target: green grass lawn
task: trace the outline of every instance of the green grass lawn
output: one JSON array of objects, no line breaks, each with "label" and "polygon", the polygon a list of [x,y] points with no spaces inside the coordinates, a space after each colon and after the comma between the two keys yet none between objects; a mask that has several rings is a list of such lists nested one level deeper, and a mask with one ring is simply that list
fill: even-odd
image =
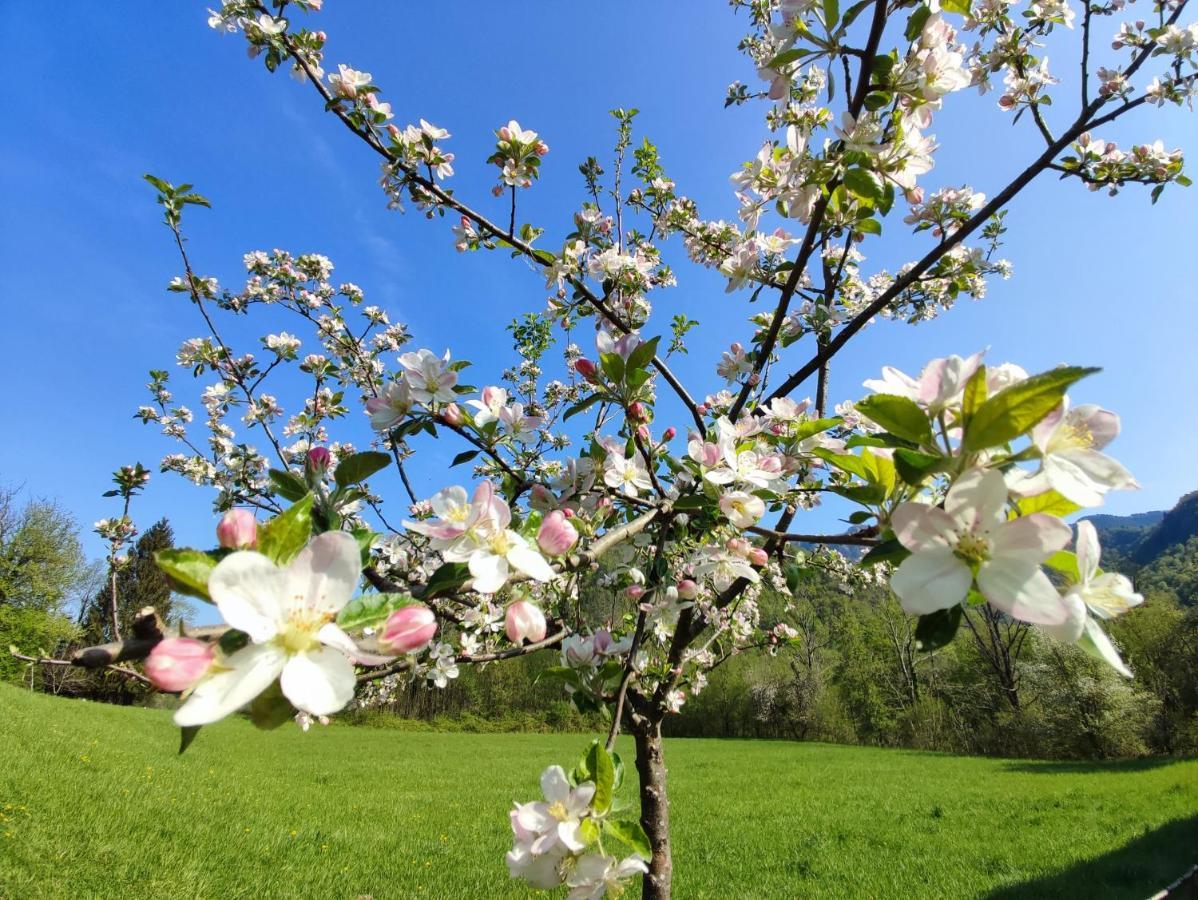
[{"label": "green grass lawn", "polygon": [[[502,857],[510,844],[507,812],[513,800],[534,799],[540,769],[554,761],[570,766],[588,742],[584,736],[435,734],[334,726],[304,734],[289,726],[267,734],[238,719],[207,728],[182,758],[168,713],[47,698],[0,684],[0,897],[174,897],[483,898],[528,896],[507,874]],[[1145,898],[1198,860],[1198,760],[1094,765],[1008,761],[813,744],[678,739],[667,742],[678,898],[853,897]]]}]

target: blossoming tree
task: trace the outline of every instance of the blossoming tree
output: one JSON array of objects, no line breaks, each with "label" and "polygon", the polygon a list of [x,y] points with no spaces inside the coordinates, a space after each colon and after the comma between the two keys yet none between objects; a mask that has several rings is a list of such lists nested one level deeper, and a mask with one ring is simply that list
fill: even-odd
[{"label": "blossoming tree", "polygon": [[[1136,482],[1103,448],[1119,433],[1119,417],[1093,404],[1071,405],[1067,392],[1094,369],[1066,366],[1036,374],[974,355],[935,359],[915,376],[885,366],[862,400],[829,406],[828,365],[852,337],[878,319],[929,320],[1010,270],[997,256],[1006,205],[1033,180],[1049,173],[1096,190],[1187,185],[1181,152],[1146,142],[1123,150],[1101,137],[1103,127],[1142,108],[1188,104],[1198,82],[1198,26],[1181,21],[1189,0],[1140,0],[1142,20],[1123,20],[1124,2],[971,0],[732,0],[750,26],[741,44],[765,86],[731,85],[726,104],[761,104],[767,132],[759,151],[733,176],[739,221],[710,221],[669,177],[653,143],[632,141],[633,111],[620,110],[612,179],[592,157],[581,166],[587,190],[558,244],[517,213],[550,149],[538,134],[513,121],[496,130],[494,198],[475,206],[453,192],[450,134],[426,120],[404,126],[372,75],[343,63],[325,72],[326,33],[306,26],[322,0],[225,0],[208,24],[242,36],[270,70],[287,67],[332,117],[379,158],[387,204],[450,220],[458,251],[503,251],[541,270],[552,299],[514,327],[521,366],[468,386],[461,350],[409,349],[410,335],[316,254],[247,253],[245,286],[227,290],[192,266],[182,228],[185,209],[208,202],[190,187],[151,177],[183,264],[170,289],[186,296],[206,331],[180,348],[177,361],[203,383],[204,437],[172,394],[167,371],[153,371],[142,418],[182,444],[161,466],[218,491],[218,550],[166,550],[158,561],[180,592],[214,603],[226,625],[168,638],[149,609],[126,641],[82,651],[76,662],[96,667],[138,658],[160,689],[180,693],[184,747],[198,729],[245,707],[261,727],[325,717],[415,680],[442,688],[462,668],[555,648],[561,663],[545,672],[583,711],[607,711],[611,730],[572,766],[550,766],[540,778],[545,799],[514,806],[509,872],[541,889],[567,884],[572,898],[615,896],[641,872],[645,898],[669,897],[672,869],[662,720],[703,687],[708,672],[731,654],[788,644],[798,633],[758,604],[764,590],[784,595],[807,568],[892,586],[928,651],[952,641],[966,607],[986,605],[1084,649],[1130,676],[1100,622],[1141,602],[1126,577],[1101,571],[1094,529],[1062,519]],[[1010,182],[985,195],[964,186],[929,187],[938,147],[931,128],[945,101],[969,89],[998,94],[995,115],[1035,129],[1043,145]],[[662,326],[653,303],[678,278],[658,247],[678,240],[693,264],[719,270],[735,300],[766,300],[713,368],[724,389],[693,394],[669,368],[695,322],[681,314]],[[429,435],[462,442],[454,465],[473,463],[475,475],[425,498],[413,493],[404,466]],[[290,317],[316,350],[285,330],[264,335],[259,359],[222,339],[224,317],[267,314]],[[928,237],[924,255],[892,271],[868,267],[866,255],[904,225]],[[829,494],[853,506],[848,534],[804,534],[792,524]],[[1047,35],[1074,42],[1080,96],[1064,97],[1042,51]],[[614,743],[621,730],[633,736],[640,809],[623,810],[613,796],[625,773]],[[369,479],[391,465],[403,476],[409,519],[399,523]],[[339,422],[360,403],[377,437],[369,450],[333,440]],[[306,381],[289,412],[272,389],[286,369]],[[545,381],[556,327],[567,335],[559,378]],[[857,563],[835,548],[867,548]]]}]

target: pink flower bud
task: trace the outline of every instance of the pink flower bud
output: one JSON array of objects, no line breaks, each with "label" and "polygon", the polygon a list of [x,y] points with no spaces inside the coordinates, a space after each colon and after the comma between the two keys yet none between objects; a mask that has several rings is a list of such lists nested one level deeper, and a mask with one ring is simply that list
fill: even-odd
[{"label": "pink flower bud", "polygon": [[676,427],[670,426],[664,431],[662,439],[663,442],[668,442],[674,439],[677,434]]},{"label": "pink flower bud", "polygon": [[749,551],[747,558],[752,565],[759,567],[765,566],[768,561],[768,555],[764,549],[760,548],[754,548]]},{"label": "pink flower bud", "polygon": [[257,539],[257,529],[255,517],[252,511],[242,508],[236,508],[227,511],[222,517],[216,529],[219,545],[224,548],[237,550],[255,548]]},{"label": "pink flower bud", "polygon": [[677,585],[677,589],[679,597],[685,600],[693,600],[697,598],[699,590],[697,583],[690,579],[681,579]]},{"label": "pink flower bud", "polygon": [[442,411],[441,416],[444,422],[449,425],[455,427],[460,427],[464,424],[465,418],[462,410],[457,404],[450,402]]},{"label": "pink flower bud", "polygon": [[397,609],[389,615],[378,638],[379,645],[385,650],[398,653],[415,653],[427,646],[436,634],[437,626],[435,615],[429,607],[421,604],[413,604]]},{"label": "pink flower bud", "polygon": [[575,517],[575,513],[573,509],[567,507],[562,510],[564,515],[567,519],[571,519]]},{"label": "pink flower bud", "polygon": [[327,448],[320,446],[316,446],[309,450],[306,458],[308,467],[315,472],[324,472],[329,467],[331,460],[331,456],[330,452]]},{"label": "pink flower bud", "polygon": [[642,442],[647,443],[651,440],[651,434],[647,425],[642,424],[637,427],[637,436]]},{"label": "pink flower bud", "polygon": [[212,645],[195,639],[178,637],[165,639],[156,644],[144,664],[146,673],[156,688],[162,691],[180,693],[193,687],[208,670],[215,657],[215,650]]},{"label": "pink flower bud", "polygon": [[580,358],[574,362],[574,368],[581,376],[589,381],[595,380],[597,369],[596,365],[590,360],[585,358]]},{"label": "pink flower bud", "polygon": [[923,187],[915,187],[905,191],[905,198],[909,204],[920,204],[924,202],[925,193]]},{"label": "pink flower bud", "polygon": [[546,619],[543,613],[536,605],[526,601],[517,601],[508,606],[505,618],[505,629],[508,637],[515,645],[521,645],[526,642],[535,643],[544,639],[547,631]]},{"label": "pink flower bud", "polygon": [[638,584],[633,584],[626,589],[626,593],[629,598],[634,601],[638,601],[645,593],[645,588]]},{"label": "pink flower bud", "polygon": [[726,547],[729,552],[742,556],[746,555],[750,549],[749,541],[739,538],[732,538],[727,541]]},{"label": "pink flower bud", "polygon": [[628,408],[628,413],[629,417],[637,421],[648,421],[648,412],[643,403],[638,401],[631,404]]},{"label": "pink flower bud", "polygon": [[610,631],[604,629],[600,629],[594,633],[592,640],[593,647],[596,654],[604,654],[610,649],[614,642]]},{"label": "pink flower bud", "polygon": [[575,546],[579,538],[578,532],[561,510],[555,510],[545,517],[538,532],[537,539],[538,545],[545,554],[552,556],[558,556],[565,553]]}]

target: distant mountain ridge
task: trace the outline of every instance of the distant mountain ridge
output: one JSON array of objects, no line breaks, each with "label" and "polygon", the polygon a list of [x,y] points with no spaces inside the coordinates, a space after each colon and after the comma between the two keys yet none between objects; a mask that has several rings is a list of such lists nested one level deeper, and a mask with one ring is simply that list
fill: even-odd
[{"label": "distant mountain ridge", "polygon": [[1198,490],[1182,496],[1175,506],[1167,511],[1153,511],[1124,516],[1102,514],[1084,517],[1098,530],[1103,546],[1103,566],[1134,576],[1139,589],[1153,588],[1170,592],[1183,604],[1198,605]]}]

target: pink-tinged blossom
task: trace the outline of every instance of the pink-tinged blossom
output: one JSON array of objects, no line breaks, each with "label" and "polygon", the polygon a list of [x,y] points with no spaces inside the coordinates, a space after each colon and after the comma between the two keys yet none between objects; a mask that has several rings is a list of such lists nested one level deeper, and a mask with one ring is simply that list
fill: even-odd
[{"label": "pink-tinged blossom", "polygon": [[1080,506],[1100,506],[1107,492],[1114,489],[1138,489],[1139,485],[1129,471],[1115,460],[1100,452],[1119,434],[1120,422],[1116,414],[1092,404],[1083,405],[1070,409],[1067,397],[1062,404],[1032,429],[1031,440],[1042,456],[1041,471],[1029,476],[1017,475],[1012,479],[1014,488],[1023,496],[1032,496],[1051,488]]},{"label": "pink-tinged blossom", "polygon": [[592,852],[581,856],[570,871],[565,882],[571,889],[565,900],[601,900],[606,897],[619,897],[626,892],[626,882],[637,875],[648,873],[648,866],[640,856],[630,856],[621,860],[599,853]]},{"label": "pink-tinged blossom", "polygon": [[418,351],[406,353],[399,357],[399,362],[404,371],[404,376],[411,392],[412,399],[427,406],[434,402],[449,403],[457,397],[453,389],[458,381],[458,373],[449,368],[450,354],[447,349],[443,357],[438,357],[429,349],[422,349]]},{"label": "pink-tinged blossom", "polygon": [[278,679],[283,694],[297,709],[318,716],[337,712],[352,699],[356,681],[351,657],[359,655],[356,645],[333,621],[353,595],[361,572],[361,555],[355,539],[346,532],[328,532],[315,537],[286,568],[279,566],[263,555],[250,551],[236,551],[219,562],[209,577],[208,590],[226,623],[249,636],[251,644],[229,655],[220,655],[209,674],[198,682],[187,700],[175,714],[175,723],[184,727],[214,723],[250,702]]},{"label": "pink-tinged blossom", "polygon": [[595,789],[593,782],[586,782],[572,789],[563,769],[557,765],[546,768],[541,777],[541,787],[545,800],[516,805],[510,818],[517,844],[524,844],[532,857],[559,852],[575,853],[583,849],[586,843],[581,834],[582,819],[588,816]]},{"label": "pink-tinged blossom", "polygon": [[507,503],[495,494],[493,484],[484,481],[478,486],[471,504],[465,505],[465,491],[460,488],[449,488],[434,497],[433,506],[441,521],[432,525],[405,523],[408,528],[429,535],[448,562],[466,562],[473,577],[473,589],[481,593],[496,593],[511,578],[514,570],[538,581],[546,582],[555,579],[557,575],[538,551],[522,536],[509,528],[511,513]]},{"label": "pink-tinged blossom", "polygon": [[596,347],[600,354],[606,354],[613,353],[618,355],[626,361],[631,354],[641,342],[640,336],[634,332],[624,334],[617,338],[613,338],[609,332],[601,330],[596,333]]},{"label": "pink-tinged blossom", "polygon": [[468,406],[474,407],[476,411],[473,416],[476,425],[482,427],[490,423],[499,421],[501,413],[508,401],[508,393],[503,387],[489,386],[483,389],[480,400],[474,400],[466,401]]},{"label": "pink-tinged blossom", "polygon": [[907,613],[922,615],[949,608],[963,601],[974,583],[991,605],[1019,620],[1042,625],[1060,625],[1067,617],[1067,609],[1040,565],[1050,554],[1063,548],[1071,538],[1070,528],[1058,519],[1041,513],[1008,521],[1004,518],[1008,492],[1001,473],[974,468],[960,477],[949,490],[942,509],[925,503],[905,502],[897,507],[890,522],[900,543],[912,553],[892,576],[891,585]]},{"label": "pink-tinged blossom", "polygon": [[1120,615],[1143,602],[1143,597],[1135,591],[1131,581],[1123,574],[1100,571],[1099,566],[1101,552],[1096,529],[1091,522],[1082,519],[1077,526],[1076,559],[1079,579],[1068,588],[1063,598],[1070,617],[1059,626],[1046,626],[1042,629],[1059,640],[1076,643],[1088,653],[1106,662],[1124,677],[1133,677],[1114,645],[1102,629],[1097,619],[1109,619]]},{"label": "pink-tinged blossom", "polygon": [[145,672],[156,688],[164,692],[181,693],[193,687],[208,671],[215,658],[215,648],[209,643],[189,638],[178,637],[165,639],[156,644],[145,662]]},{"label": "pink-tinged blossom", "polygon": [[543,552],[550,556],[559,556],[567,552],[577,544],[579,537],[577,530],[562,510],[554,510],[546,515],[541,524],[537,537],[538,545]]},{"label": "pink-tinged blossom", "polygon": [[341,63],[338,67],[338,72],[329,74],[328,79],[333,88],[335,93],[346,99],[354,99],[358,96],[361,89],[369,85],[372,79],[372,74],[355,70]]},{"label": "pink-tinged blossom", "polygon": [[219,545],[223,548],[237,550],[246,549],[252,549],[256,546],[257,538],[257,525],[254,513],[250,510],[242,508],[236,508],[227,511],[222,517],[216,528]]},{"label": "pink-tinged blossom", "polygon": [[429,645],[437,631],[437,624],[435,615],[429,607],[422,604],[412,604],[393,611],[388,617],[377,638],[381,648],[389,652],[401,654],[409,654],[419,652]]},{"label": "pink-tinged blossom", "polygon": [[933,413],[937,413],[960,403],[966,384],[981,365],[982,352],[964,358],[954,355],[933,360],[926,365],[918,379],[914,379],[902,372],[890,366],[883,367],[882,379],[871,379],[864,382],[864,386],[878,393],[898,395],[913,400]]},{"label": "pink-tinged blossom", "polygon": [[508,606],[505,616],[505,631],[510,641],[515,644],[534,643],[544,640],[547,632],[546,617],[539,607],[527,601],[516,601]]},{"label": "pink-tinged blossom", "polygon": [[433,514],[437,519],[432,522],[403,522],[407,529],[432,538],[434,550],[444,550],[454,541],[474,529],[486,518],[496,515],[494,490],[490,482],[482,482],[476,489],[472,500],[467,500],[466,490],[459,486],[448,487],[435,494],[429,502]]},{"label": "pink-tinged blossom", "polygon": [[389,431],[401,422],[410,412],[412,405],[411,391],[406,381],[394,381],[386,384],[378,396],[367,399],[365,408],[370,418],[371,427],[378,431]]}]

